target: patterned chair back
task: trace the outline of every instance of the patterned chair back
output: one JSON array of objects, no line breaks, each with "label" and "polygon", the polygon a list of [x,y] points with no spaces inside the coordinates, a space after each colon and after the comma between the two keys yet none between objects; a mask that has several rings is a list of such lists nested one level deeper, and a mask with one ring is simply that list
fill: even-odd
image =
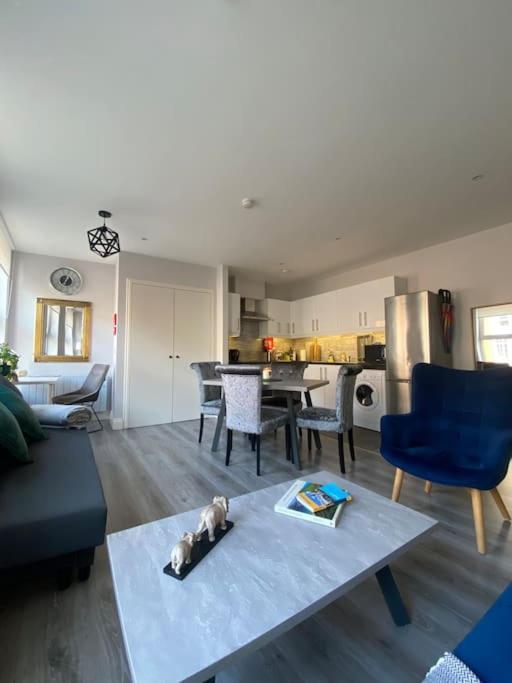
[{"label": "patterned chair back", "polygon": [[[304,361],[293,361],[291,362],[275,362],[271,363],[272,376],[274,377],[286,379],[303,379],[305,369],[308,367],[309,363]],[[300,392],[294,392],[291,397],[297,400],[301,400],[302,397]],[[272,395],[276,395],[275,391]]]},{"label": "patterned chair back", "polygon": [[303,379],[304,372],[308,365],[308,362],[302,361],[294,361],[290,362],[271,362],[272,375],[273,377],[289,379]]},{"label": "patterned chair back", "polygon": [[249,433],[259,433],[261,422],[262,376],[262,368],[258,366],[227,365],[217,367],[222,377],[226,407],[226,425],[228,429]]},{"label": "patterned chair back", "polygon": [[211,362],[195,362],[190,364],[190,368],[196,373],[199,385],[200,403],[202,404],[211,400],[216,400],[221,398],[221,388],[213,386],[205,386],[203,382],[207,379],[215,379],[219,376],[215,369],[220,365],[216,360]]},{"label": "patterned chair back", "polygon": [[362,370],[361,365],[342,365],[338,373],[336,388],[336,412],[337,418],[340,422],[342,431],[346,431],[353,428],[353,410],[355,383],[356,377]]}]

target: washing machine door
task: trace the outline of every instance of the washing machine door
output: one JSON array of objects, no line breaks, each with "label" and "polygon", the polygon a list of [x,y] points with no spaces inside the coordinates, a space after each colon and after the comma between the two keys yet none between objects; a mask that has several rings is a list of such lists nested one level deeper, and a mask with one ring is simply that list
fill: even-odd
[{"label": "washing machine door", "polygon": [[363,381],[358,384],[355,390],[355,399],[360,407],[365,410],[375,410],[379,402],[378,392],[375,386],[369,381]]}]

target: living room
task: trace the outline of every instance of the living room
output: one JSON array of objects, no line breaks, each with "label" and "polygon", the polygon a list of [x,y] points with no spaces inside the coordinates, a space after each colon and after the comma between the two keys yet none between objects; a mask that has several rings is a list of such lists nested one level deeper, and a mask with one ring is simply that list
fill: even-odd
[{"label": "living room", "polygon": [[[387,3],[230,2],[183,3],[9,2],[0,9],[0,42],[3,124],[0,169],[0,601],[4,650],[0,681],[258,681],[509,681],[508,619],[512,614],[510,519],[512,484],[507,471],[512,448],[512,288],[508,274],[512,249],[511,6],[503,2]],[[313,512],[307,505],[308,485],[327,507]]]}]

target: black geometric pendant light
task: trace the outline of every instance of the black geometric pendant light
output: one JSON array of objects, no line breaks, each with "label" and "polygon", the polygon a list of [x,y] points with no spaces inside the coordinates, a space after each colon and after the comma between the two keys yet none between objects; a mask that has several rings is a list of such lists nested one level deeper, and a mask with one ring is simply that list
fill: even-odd
[{"label": "black geometric pendant light", "polygon": [[92,251],[104,258],[120,252],[120,245],[118,233],[106,226],[105,222],[106,218],[110,218],[112,215],[109,211],[101,210],[98,213],[104,220],[103,226],[98,227],[87,231],[90,249]]}]

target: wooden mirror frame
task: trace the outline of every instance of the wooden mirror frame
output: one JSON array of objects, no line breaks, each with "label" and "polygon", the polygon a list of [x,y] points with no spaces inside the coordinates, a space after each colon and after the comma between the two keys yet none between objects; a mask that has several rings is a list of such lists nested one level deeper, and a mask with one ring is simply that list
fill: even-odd
[{"label": "wooden mirror frame", "polygon": [[[36,302],[35,331],[34,346],[34,362],[88,362],[90,354],[91,324],[91,316],[92,306],[90,302],[37,297]],[[83,309],[82,348],[82,354],[77,356],[65,355],[44,355],[44,305],[54,305],[81,308]]]}]

